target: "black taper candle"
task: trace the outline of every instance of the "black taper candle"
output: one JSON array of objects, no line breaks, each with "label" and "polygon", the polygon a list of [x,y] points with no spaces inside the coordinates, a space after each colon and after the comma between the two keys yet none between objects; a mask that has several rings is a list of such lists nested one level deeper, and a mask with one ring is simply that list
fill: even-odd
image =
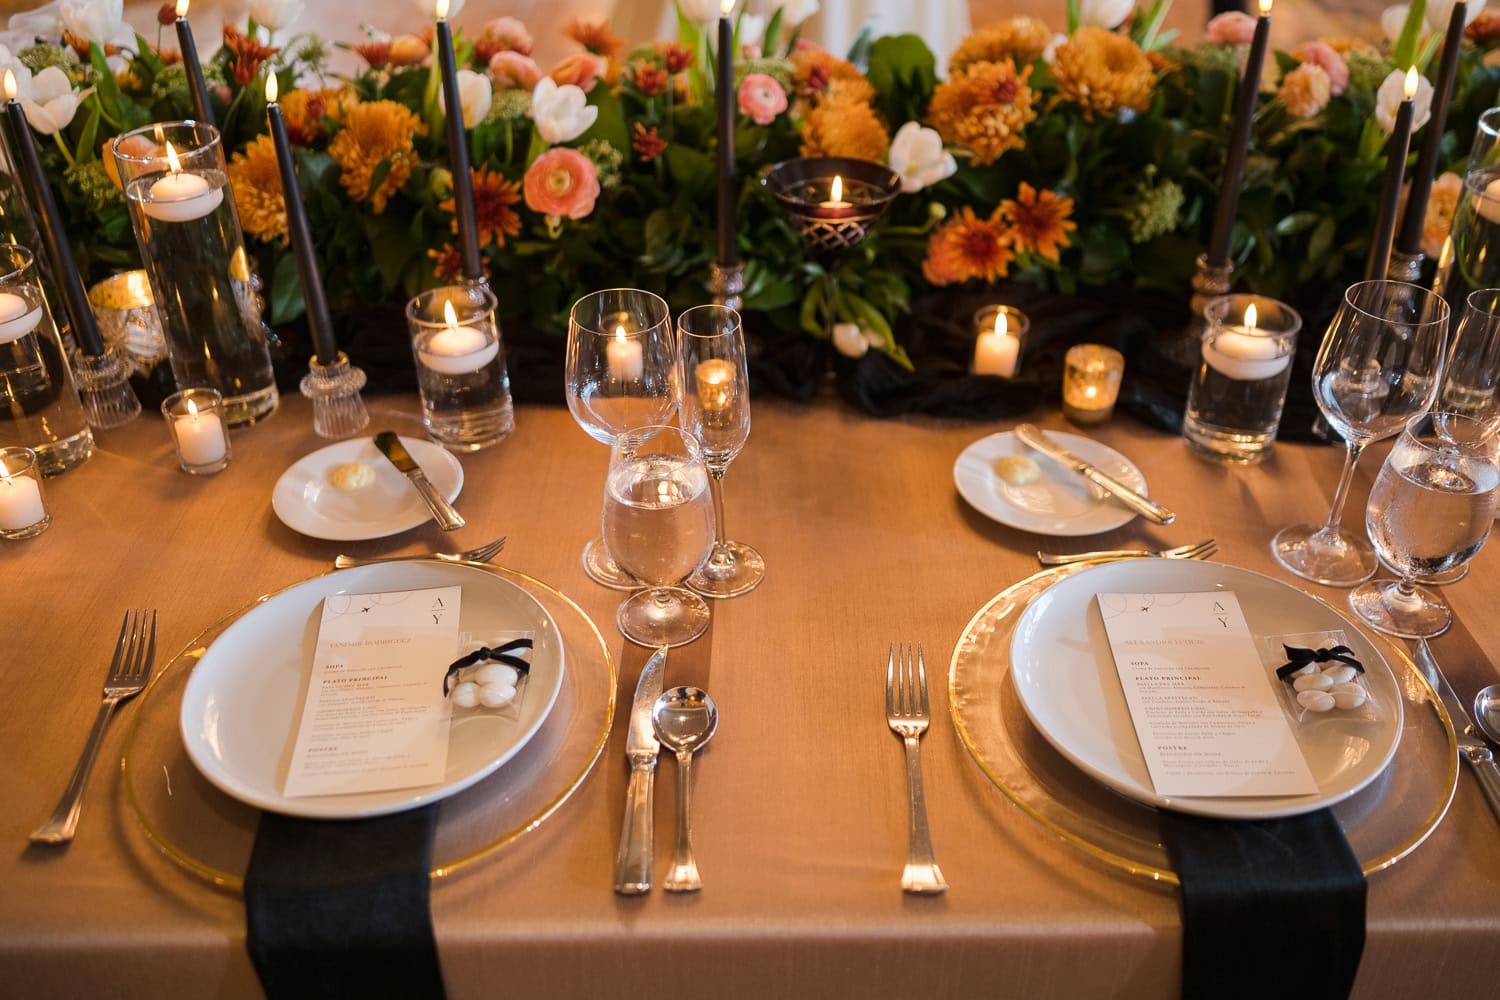
[{"label": "black taper candle", "polygon": [[735,148],[734,140],[735,106],[733,56],[733,31],[727,8],[718,22],[718,51],[716,85],[718,193],[717,204],[717,240],[718,262],[723,268],[732,268],[737,264],[735,211],[736,205]]},{"label": "black taper candle", "polygon": [[317,363],[326,366],[334,364],[339,353],[319,272],[317,257],[301,195],[290,144],[277,100],[275,73],[269,73],[267,79],[267,119],[276,154],[286,212],[288,230],[293,248],[309,325],[313,337]]},{"label": "black taper candle", "polygon": [[1440,148],[1456,76],[1466,19],[1466,1],[1458,0],[1453,7],[1446,35],[1434,91],[1431,112],[1413,173],[1405,212],[1395,246],[1401,253],[1414,256],[1420,252],[1428,201],[1437,170]]},{"label": "black taper candle", "polygon": [[21,104],[13,98],[14,82],[11,73],[6,70],[6,118],[10,126],[10,138],[23,180],[33,204],[39,208],[42,235],[63,300],[63,304],[75,342],[85,355],[96,357],[105,354],[106,350],[74,259],[55,199],[30,132],[30,127]]},{"label": "black taper candle", "polygon": [[193,35],[186,16],[190,0],[180,0],[177,4],[177,16],[175,26],[183,63],[189,83],[189,88],[196,120],[209,125],[217,125],[211,108]]},{"label": "black taper candle", "polygon": [[447,142],[463,276],[470,281],[483,281],[483,275],[466,138],[451,29],[446,17],[447,4],[439,0],[441,13],[437,20],[435,36],[443,85]]},{"label": "black taper candle", "polygon": [[1234,116],[1207,253],[1207,261],[1210,266],[1221,267],[1228,263],[1233,223],[1235,218],[1251,132],[1257,104],[1261,72],[1268,41],[1271,0],[1260,0],[1261,15],[1257,20],[1236,102]]},{"label": "black taper candle", "polygon": [[1399,106],[1391,135],[1386,167],[1379,195],[1377,222],[1368,257],[1364,276],[1366,280],[1383,279],[1387,274],[1400,194],[1410,143],[1411,126],[1414,116],[1414,95],[1416,88],[1416,69],[1412,66],[1407,75],[1406,97]]}]

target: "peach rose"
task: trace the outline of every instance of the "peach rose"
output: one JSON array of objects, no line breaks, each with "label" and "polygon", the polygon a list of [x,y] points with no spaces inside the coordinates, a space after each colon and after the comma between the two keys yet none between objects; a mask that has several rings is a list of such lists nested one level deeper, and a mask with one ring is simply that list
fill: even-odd
[{"label": "peach rose", "polygon": [[394,66],[408,66],[420,64],[430,55],[430,50],[427,42],[418,36],[410,34],[405,34],[392,39],[389,60],[390,64]]},{"label": "peach rose", "polygon": [[513,50],[505,50],[495,54],[489,62],[488,71],[494,85],[497,89],[518,88],[531,91],[544,75],[538,65],[530,57]]},{"label": "peach rose", "polygon": [[600,189],[596,168],[591,160],[571,148],[556,147],[539,156],[527,170],[523,179],[524,203],[532,210],[541,214],[577,219],[586,217],[593,211]]},{"label": "peach rose", "polygon": [[1306,44],[1294,53],[1301,61],[1319,66],[1328,75],[1332,96],[1338,96],[1344,93],[1349,79],[1349,70],[1346,62],[1339,53],[1323,41],[1314,41]]},{"label": "peach rose", "polygon": [[771,124],[777,116],[788,108],[787,96],[779,83],[769,75],[756,73],[745,76],[738,90],[738,107],[740,112],[754,120],[756,124],[764,126]]},{"label": "peach rose", "polygon": [[[154,142],[142,135],[135,135],[118,141],[119,148],[127,157],[140,158],[159,156],[160,149]],[[123,190],[123,183],[119,170],[119,164],[113,152],[116,140],[110,139],[105,141],[101,149],[101,159],[107,175],[117,189]]]},{"label": "peach rose", "polygon": [[1309,61],[1301,64],[1286,74],[1281,83],[1279,94],[1289,113],[1298,118],[1309,118],[1321,112],[1327,106],[1331,92],[1330,78],[1319,64]]},{"label": "peach rose", "polygon": [[567,57],[547,74],[560,86],[572,84],[587,92],[593,87],[606,67],[605,61],[597,56],[587,53],[581,53]]},{"label": "peach rose", "polygon": [[1220,46],[1248,45],[1252,41],[1256,23],[1255,19],[1247,14],[1237,11],[1229,11],[1215,16],[1206,25],[1206,35],[1209,41]]},{"label": "peach rose", "polygon": [[1437,259],[1441,256],[1463,188],[1462,178],[1454,172],[1445,172],[1434,181],[1430,192],[1421,239],[1421,251],[1430,258]]},{"label": "peach rose", "polygon": [[523,23],[519,19],[508,16],[502,16],[493,19],[484,25],[481,36],[486,42],[500,47],[504,50],[513,51],[529,57],[533,48],[533,39]]}]

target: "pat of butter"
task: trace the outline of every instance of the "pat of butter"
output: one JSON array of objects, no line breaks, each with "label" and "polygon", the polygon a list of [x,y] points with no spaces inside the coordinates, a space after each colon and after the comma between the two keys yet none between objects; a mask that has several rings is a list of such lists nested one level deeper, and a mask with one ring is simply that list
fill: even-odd
[{"label": "pat of butter", "polygon": [[375,475],[372,468],[368,465],[360,462],[355,462],[341,465],[334,469],[329,477],[331,483],[337,488],[343,490],[354,490],[363,488],[373,484],[375,480]]},{"label": "pat of butter", "polygon": [[1021,486],[1036,482],[1041,476],[1041,469],[1035,461],[1025,456],[1007,456],[996,461],[995,470],[1001,479],[1010,485]]}]

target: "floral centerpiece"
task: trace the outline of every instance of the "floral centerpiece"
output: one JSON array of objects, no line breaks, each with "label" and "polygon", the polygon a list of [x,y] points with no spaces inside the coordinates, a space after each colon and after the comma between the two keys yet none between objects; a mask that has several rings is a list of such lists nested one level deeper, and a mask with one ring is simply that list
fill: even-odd
[{"label": "floral centerpiece", "polygon": [[[1252,23],[1242,14],[1215,17],[1203,42],[1183,48],[1161,29],[1168,0],[1138,10],[1127,0],[1075,1],[1066,34],[1024,15],[978,29],[952,55],[940,80],[934,55],[916,35],[861,39],[846,59],[807,42],[788,13],[737,17],[734,44],[739,250],[746,263],[745,307],[767,331],[823,337],[836,328],[846,354],[873,347],[906,364],[893,324],[918,291],[1008,279],[1061,291],[1126,286],[1186,292],[1220,180],[1234,90]],[[683,305],[704,300],[714,243],[715,123],[710,23],[718,4],[680,0],[678,38],[632,47],[604,24],[576,20],[565,29],[579,51],[549,69],[535,63],[527,27],[510,16],[466,25],[457,2],[459,81],[484,263],[505,320],[561,334],[570,303],[593,287],[635,285]],[[235,203],[267,284],[272,324],[290,323],[303,309],[273,149],[264,132],[264,73],[275,73],[332,307],[402,300],[457,273],[456,224],[431,34],[391,37],[373,28],[339,46],[359,55],[357,73],[331,73],[329,42],[289,31],[299,0],[254,0],[247,27],[225,26],[222,46],[203,68],[228,152]],[[1237,280],[1249,289],[1293,301],[1355,276],[1365,255],[1402,65],[1432,63],[1448,11],[1420,1],[1386,42],[1310,39],[1267,64],[1232,244]],[[148,31],[118,45],[120,0],[63,0],[55,21],[29,21],[36,39],[0,61],[16,72],[31,127],[46,138],[46,165],[63,197],[82,266],[95,278],[136,265],[134,241],[107,145],[114,134],[153,121],[190,117],[189,83],[177,53]],[[801,155],[851,156],[888,162],[904,189],[885,224],[827,280],[758,179],[772,163]],[[1480,110],[1494,103],[1500,83],[1500,16],[1482,14],[1468,27],[1443,148],[1445,169],[1459,165]],[[1433,188],[1427,251],[1434,254],[1457,197],[1457,177],[1446,173]]]}]

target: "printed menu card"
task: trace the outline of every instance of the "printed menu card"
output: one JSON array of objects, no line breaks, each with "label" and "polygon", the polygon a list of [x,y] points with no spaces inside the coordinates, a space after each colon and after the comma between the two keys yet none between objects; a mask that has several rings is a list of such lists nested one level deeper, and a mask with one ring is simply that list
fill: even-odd
[{"label": "printed menu card", "polygon": [[1227,592],[1173,594],[1098,594],[1097,600],[1136,733],[1157,794],[1179,796],[1270,796],[1312,794],[1318,791],[1268,673],[1263,666],[1235,595]]},{"label": "printed menu card", "polygon": [[457,646],[461,592],[457,586],[404,592],[338,595],[325,598],[311,675],[285,789],[287,796],[331,795],[382,791],[439,784],[445,775],[450,716],[442,681]]}]

